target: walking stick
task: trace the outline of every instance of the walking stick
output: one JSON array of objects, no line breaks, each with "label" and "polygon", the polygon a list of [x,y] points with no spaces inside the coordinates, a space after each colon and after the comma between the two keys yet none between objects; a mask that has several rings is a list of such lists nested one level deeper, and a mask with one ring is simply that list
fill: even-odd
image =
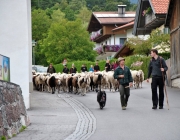
[{"label": "walking stick", "polygon": [[[168,109],[169,111],[169,107],[168,98],[166,87],[165,84],[164,80],[165,82],[164,75],[163,71],[162,70],[163,81],[164,85],[164,89],[166,97],[166,98]],[[161,57],[160,60],[161,67],[162,69]]]}]

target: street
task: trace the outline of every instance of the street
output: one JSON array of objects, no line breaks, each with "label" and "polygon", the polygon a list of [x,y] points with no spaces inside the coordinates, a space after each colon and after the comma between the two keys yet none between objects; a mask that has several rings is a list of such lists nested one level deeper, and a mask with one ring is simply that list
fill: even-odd
[{"label": "street", "polygon": [[105,108],[102,110],[99,109],[99,106],[96,100],[96,92],[87,93],[86,97],[82,96],[73,95],[71,96],[81,102],[91,110],[94,115],[96,119],[97,124],[96,125],[96,129],[95,133],[91,136],[89,140],[180,140],[180,134],[179,132],[180,128],[180,106],[179,102],[180,98],[180,89],[175,89],[167,88],[168,95],[170,107],[170,110],[167,109],[166,97],[164,103],[164,109],[160,109],[154,110],[152,108],[151,93],[150,84],[143,82],[143,89],[137,89],[131,88],[129,102],[126,110],[121,110],[120,100],[120,96],[118,92],[112,93],[107,90],[107,100]]},{"label": "street", "polygon": [[180,106],[179,102],[180,98],[180,89],[171,88],[167,87],[168,96],[169,100],[170,110],[167,109],[166,99],[165,97],[164,104],[164,109],[160,109],[154,110],[152,108],[151,93],[150,84],[145,82],[143,84],[143,88],[139,89],[131,88],[130,96],[127,108],[126,110],[122,110],[120,102],[120,97],[119,92],[113,93],[106,89],[107,97],[106,107],[101,110],[97,101],[97,92],[88,92],[86,96],[76,95],[69,93],[53,94],[45,92],[40,92],[34,91],[31,95],[31,109],[27,111],[31,124],[25,131],[12,138],[12,140],[65,140],[112,140],[180,140],[180,134],[179,132],[180,128]]}]

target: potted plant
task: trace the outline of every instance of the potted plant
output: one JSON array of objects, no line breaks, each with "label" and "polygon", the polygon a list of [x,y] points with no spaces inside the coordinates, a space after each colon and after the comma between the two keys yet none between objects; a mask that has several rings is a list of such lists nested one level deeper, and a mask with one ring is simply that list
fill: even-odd
[{"label": "potted plant", "polygon": [[152,11],[151,7],[148,7],[145,11],[144,9],[142,15],[145,16],[152,13]]}]

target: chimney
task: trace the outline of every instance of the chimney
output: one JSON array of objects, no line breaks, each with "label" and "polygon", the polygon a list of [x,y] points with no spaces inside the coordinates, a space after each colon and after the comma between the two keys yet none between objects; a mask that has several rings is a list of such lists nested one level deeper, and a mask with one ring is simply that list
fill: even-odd
[{"label": "chimney", "polygon": [[118,14],[125,14],[125,11],[126,5],[118,5]]}]

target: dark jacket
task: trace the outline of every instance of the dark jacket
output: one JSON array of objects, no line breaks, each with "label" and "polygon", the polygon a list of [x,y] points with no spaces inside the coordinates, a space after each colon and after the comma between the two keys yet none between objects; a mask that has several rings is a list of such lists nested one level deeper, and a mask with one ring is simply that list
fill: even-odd
[{"label": "dark jacket", "polygon": [[100,69],[98,65],[95,65],[94,67],[94,71],[100,71]]},{"label": "dark jacket", "polygon": [[76,73],[77,71],[76,67],[72,68],[70,68],[70,75],[72,73]]},{"label": "dark jacket", "polygon": [[[124,67],[124,71],[119,65],[114,72],[114,79],[117,79],[118,80],[120,84],[125,85],[129,85],[130,82],[133,82],[132,76],[130,70],[127,66]],[[124,75],[124,78],[119,78],[118,76],[120,75]]]},{"label": "dark jacket", "polygon": [[82,73],[83,72],[88,71],[86,66],[82,67],[81,68]]},{"label": "dark jacket", "polygon": [[106,72],[110,71],[111,69],[111,67],[109,63],[106,63],[105,66],[106,67],[108,68],[105,68]]},{"label": "dark jacket", "polygon": [[55,68],[52,66],[50,69],[50,65],[47,70],[47,73],[51,73],[51,74],[56,72]]},{"label": "dark jacket", "polygon": [[68,74],[69,73],[69,69],[68,68],[64,68],[63,70],[63,74],[64,73]]},{"label": "dark jacket", "polygon": [[161,64],[162,64],[162,68],[164,68],[165,72],[164,70],[164,74],[166,74],[166,72],[168,69],[168,68],[165,62],[164,58],[163,58],[159,56],[158,56],[157,60],[153,58],[151,60],[149,64],[148,71],[148,78],[152,75],[153,78],[155,76],[162,77],[162,72],[160,68],[161,68]]}]

